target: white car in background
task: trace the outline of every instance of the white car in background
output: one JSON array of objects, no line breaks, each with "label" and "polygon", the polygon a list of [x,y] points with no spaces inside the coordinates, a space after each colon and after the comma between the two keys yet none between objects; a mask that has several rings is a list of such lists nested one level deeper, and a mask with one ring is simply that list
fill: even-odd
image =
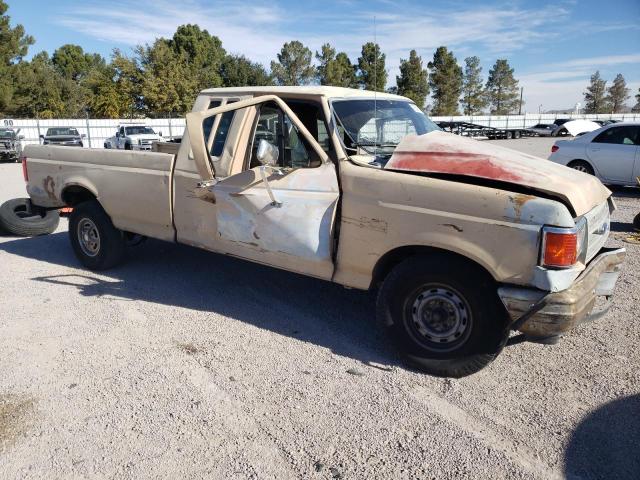
[{"label": "white car in background", "polygon": [[640,123],[614,123],[584,134],[572,140],[561,140],[554,143],[549,160],[596,176],[605,184],[620,185],[637,185],[636,178],[640,176]]},{"label": "white car in background", "polygon": [[115,135],[105,140],[104,144],[104,148],[109,149],[140,150],[152,150],[152,142],[161,142],[163,141],[161,132],[157,133],[150,127],[144,124],[120,124]]}]

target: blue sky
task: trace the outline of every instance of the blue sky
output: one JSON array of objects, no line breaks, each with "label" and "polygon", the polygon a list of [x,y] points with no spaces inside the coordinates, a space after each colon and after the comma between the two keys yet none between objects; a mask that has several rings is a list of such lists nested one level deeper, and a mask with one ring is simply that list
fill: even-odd
[{"label": "blue sky", "polygon": [[315,52],[326,41],[357,59],[362,43],[373,40],[375,16],[378,43],[386,54],[389,83],[394,85],[400,58],[407,58],[410,49],[416,49],[426,63],[438,46],[445,45],[452,49],[461,64],[465,56],[476,55],[481,59],[485,75],[497,58],[508,58],[523,88],[527,111],[536,113],[541,104],[543,110],[572,107],[581,97],[590,75],[597,69],[610,82],[617,73],[622,73],[635,94],[640,86],[640,0],[580,1],[565,0],[457,2],[437,1],[391,1],[383,0],[362,2],[347,0],[304,1],[276,0],[266,1],[170,0],[6,0],[13,23],[21,23],[37,40],[30,53],[45,50],[51,52],[64,43],[80,44],[86,51],[100,53],[108,57],[115,46],[129,53],[136,44],[151,42],[157,36],[171,36],[179,24],[196,23],[221,38],[227,51],[245,55],[268,66],[285,41],[298,38]]}]

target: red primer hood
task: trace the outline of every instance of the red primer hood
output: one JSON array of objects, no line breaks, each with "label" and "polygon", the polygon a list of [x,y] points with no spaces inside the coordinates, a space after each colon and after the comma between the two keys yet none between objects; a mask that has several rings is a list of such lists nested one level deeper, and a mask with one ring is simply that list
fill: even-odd
[{"label": "red primer hood", "polygon": [[396,148],[385,169],[393,170],[461,175],[506,182],[531,188],[563,199],[572,206],[577,215],[582,215],[603,202],[610,196],[611,192],[595,177],[552,162],[547,160],[486,142],[439,131],[434,131],[420,136],[412,135],[405,137]]}]

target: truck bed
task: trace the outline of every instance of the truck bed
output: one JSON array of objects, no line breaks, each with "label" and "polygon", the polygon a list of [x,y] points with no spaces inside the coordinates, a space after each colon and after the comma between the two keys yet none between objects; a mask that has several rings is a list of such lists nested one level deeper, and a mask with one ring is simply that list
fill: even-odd
[{"label": "truck bed", "polygon": [[99,199],[102,206],[113,220],[115,226],[122,230],[172,241],[174,237],[171,200],[172,186],[171,177],[174,155],[166,153],[154,152],[75,148],[52,146],[29,145],[25,148],[24,155],[27,159],[27,191],[34,204],[45,207],[61,207],[66,205],[72,192],[81,189]]}]

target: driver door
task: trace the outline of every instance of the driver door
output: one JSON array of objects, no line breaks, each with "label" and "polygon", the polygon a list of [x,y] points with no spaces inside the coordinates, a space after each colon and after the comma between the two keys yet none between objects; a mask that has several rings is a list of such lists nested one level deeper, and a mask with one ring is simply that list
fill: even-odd
[{"label": "driver door", "polygon": [[[187,115],[187,128],[194,157],[202,182],[197,196],[215,205],[217,229],[216,250],[258,262],[324,279],[331,279],[333,274],[334,222],[339,193],[336,170],[326,153],[305,126],[283,100],[273,95],[267,95],[200,112],[193,112]],[[247,153],[241,158],[232,158],[232,168],[224,168],[212,161],[210,142],[204,138],[203,125],[207,118],[245,108],[256,108],[257,122],[249,123],[236,134],[248,142]],[[260,139],[279,149],[279,163],[271,166],[262,165],[256,155]],[[213,128],[219,128],[219,122],[214,122]]]}]

